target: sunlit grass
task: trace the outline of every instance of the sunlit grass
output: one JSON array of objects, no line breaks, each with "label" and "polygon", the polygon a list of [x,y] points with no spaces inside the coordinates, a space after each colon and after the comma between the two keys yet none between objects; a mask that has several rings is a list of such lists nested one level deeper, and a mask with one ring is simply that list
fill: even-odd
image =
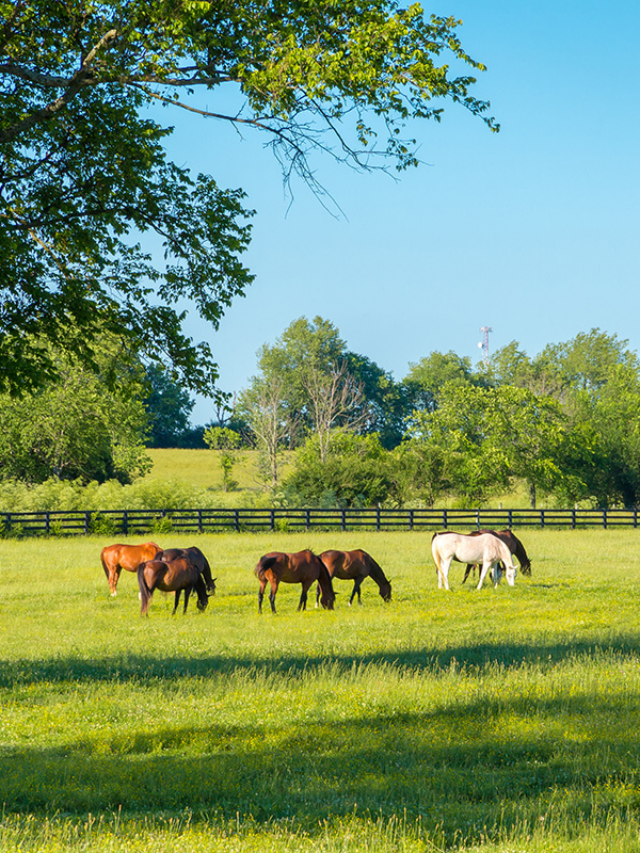
[{"label": "sunlit grass", "polygon": [[[135,576],[124,573],[113,600],[99,564],[100,538],[0,543],[0,655],[0,800],[4,805],[0,837],[1,850],[412,851],[452,849],[482,851],[629,851],[639,849],[640,769],[640,711],[638,535],[635,531],[552,532],[533,530],[520,532],[533,561],[533,576],[494,590],[460,586],[462,567],[452,569],[453,591],[437,591],[427,534],[323,533],[206,536],[161,540],[163,546],[198,544],[210,559],[219,592],[206,613],[171,618],[172,598],[156,593],[147,619],[141,619]],[[350,583],[337,581],[337,610],[296,612],[299,588],[282,585],[277,597],[278,614],[258,616],[254,563],[268,550],[330,547],[364,547],[381,563],[393,585],[393,602],[385,606],[371,580],[363,585],[363,607],[347,607]]]}]

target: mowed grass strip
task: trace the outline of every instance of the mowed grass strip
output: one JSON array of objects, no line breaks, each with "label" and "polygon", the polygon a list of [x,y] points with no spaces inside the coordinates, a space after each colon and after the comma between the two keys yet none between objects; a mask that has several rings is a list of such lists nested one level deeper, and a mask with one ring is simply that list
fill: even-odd
[{"label": "mowed grass strip", "polygon": [[[438,591],[428,533],[325,533],[198,536],[179,542],[172,533],[158,539],[163,547],[197,544],[209,558],[219,591],[206,613],[172,617],[173,597],[155,593],[147,619],[141,619],[135,575],[123,572],[117,597],[111,599],[98,557],[105,539],[1,541],[0,802],[4,803],[0,849],[57,850],[423,850],[427,849],[522,850],[637,850],[640,798],[639,540],[637,531],[554,531],[518,530],[534,563],[532,578],[517,577],[515,588],[461,586],[463,567],[453,564],[451,593]],[[371,579],[363,584],[363,607],[347,607],[351,583],[336,581],[337,610],[296,612],[300,587],[282,585],[277,598],[278,615],[258,615],[254,566],[263,552],[362,547],[374,555],[393,584],[393,602],[385,605]]]}]

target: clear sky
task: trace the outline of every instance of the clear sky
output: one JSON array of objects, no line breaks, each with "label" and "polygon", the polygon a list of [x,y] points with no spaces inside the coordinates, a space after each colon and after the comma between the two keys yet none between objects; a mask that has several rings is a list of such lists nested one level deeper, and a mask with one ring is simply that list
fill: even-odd
[{"label": "clear sky", "polygon": [[[179,164],[214,175],[220,186],[244,188],[247,206],[256,209],[252,245],[244,259],[257,278],[246,294],[228,310],[217,333],[195,318],[187,330],[196,340],[209,340],[220,368],[220,388],[239,392],[256,371],[256,352],[263,343],[273,343],[294,318],[320,316],[333,322],[351,350],[369,357],[399,381],[413,363],[435,350],[455,352],[479,361],[480,326],[491,326],[490,352],[516,339],[531,357],[548,343],[564,341],[595,327],[628,340],[633,350],[640,350],[640,86],[638,60],[639,0],[538,0],[528,3],[511,0],[438,0],[424,3],[425,11],[463,19],[459,35],[466,52],[487,65],[472,93],[491,102],[491,112],[502,125],[498,135],[457,105],[447,105],[442,123],[424,122],[417,128],[423,165],[394,179],[382,174],[356,174],[327,160],[316,160],[317,175],[339,204],[345,216],[333,218],[303,184],[296,185],[292,206],[285,195],[279,166],[259,135],[248,132],[243,138],[223,123],[164,112],[177,127],[168,147]],[[192,420],[202,424],[215,417],[210,402],[198,400]]]}]

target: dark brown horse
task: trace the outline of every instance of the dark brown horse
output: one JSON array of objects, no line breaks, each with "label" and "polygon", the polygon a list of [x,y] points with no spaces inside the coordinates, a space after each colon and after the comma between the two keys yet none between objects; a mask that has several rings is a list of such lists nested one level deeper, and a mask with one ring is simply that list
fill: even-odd
[{"label": "dark brown horse", "polygon": [[[531,576],[531,562],[521,541],[515,535],[510,529],[499,531],[482,529],[473,531],[469,535],[475,536],[485,533],[490,533],[503,541],[508,546],[511,553],[518,561],[523,575],[527,576]],[[477,566],[473,564],[468,564],[465,573],[462,583],[464,583],[471,572],[475,570]],[[498,569],[504,569],[501,563]]]},{"label": "dark brown horse", "polygon": [[275,602],[276,594],[280,583],[302,583],[302,591],[298,607],[298,611],[306,609],[307,593],[312,584],[317,581],[321,590],[321,598],[320,602],[324,608],[332,610],[334,606],[335,596],[330,575],[320,558],[308,550],[295,553],[271,552],[261,557],[254,571],[260,583],[259,595],[258,599],[260,612],[262,612],[262,604],[267,583],[271,585],[270,600],[272,612],[276,613]]},{"label": "dark brown horse", "polygon": [[204,611],[208,605],[208,598],[206,586],[199,568],[187,557],[179,556],[172,560],[153,559],[140,564],[137,571],[141,602],[141,615],[145,617],[153,593],[156,589],[175,593],[174,608],[172,615],[176,613],[182,591],[184,591],[184,603],[183,614],[187,611],[188,601],[192,591],[196,591],[198,598],[198,609]]},{"label": "dark brown horse", "polygon": [[205,582],[206,588],[209,596],[215,595],[216,589],[215,582],[217,578],[212,578],[210,566],[207,559],[203,553],[199,548],[193,546],[185,549],[177,548],[167,549],[155,555],[155,559],[165,562],[170,562],[180,557],[189,559],[199,570]]},{"label": "dark brown horse", "polygon": [[[354,584],[349,603],[350,606],[357,593],[358,603],[361,604],[361,585],[366,577],[371,577],[378,585],[381,597],[387,602],[391,600],[391,585],[380,566],[367,552],[358,549],[349,551],[327,550],[320,554],[320,558],[332,579],[337,578],[341,580],[353,580]],[[318,586],[317,597],[321,594]]]},{"label": "dark brown horse", "polygon": [[162,549],[156,543],[148,542],[138,545],[131,545],[115,544],[104,548],[101,553],[101,561],[113,597],[117,594],[116,589],[122,568],[130,572],[136,572],[140,563],[150,560]]}]

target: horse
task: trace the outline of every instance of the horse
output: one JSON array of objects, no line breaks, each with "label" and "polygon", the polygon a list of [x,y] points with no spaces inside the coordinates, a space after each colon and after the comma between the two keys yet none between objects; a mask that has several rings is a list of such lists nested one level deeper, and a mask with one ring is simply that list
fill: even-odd
[{"label": "horse", "polygon": [[146,542],[139,545],[131,545],[115,544],[104,548],[101,553],[101,562],[108,581],[112,596],[117,596],[116,588],[122,568],[130,572],[136,572],[140,563],[150,560],[162,549],[155,542]]},{"label": "horse", "polygon": [[[516,557],[520,565],[520,569],[525,576],[531,576],[531,563],[523,544],[515,535],[512,531],[508,529],[500,531],[481,529],[482,530],[472,531],[469,535],[475,536],[486,533],[490,533],[503,541],[509,548],[512,555]],[[476,568],[477,564],[468,564],[465,573],[462,583],[464,584],[470,572]]]},{"label": "horse", "polygon": [[[502,540],[490,533],[475,535],[467,535],[449,531],[438,532],[432,536],[432,553],[438,575],[438,587],[449,590],[448,573],[452,559],[464,563],[482,563],[482,568],[477,589],[481,588],[487,572],[497,566],[502,562],[505,566],[508,585],[513,586],[515,581],[516,571],[509,548]],[[500,571],[494,571],[494,584],[497,588],[500,578]]]},{"label": "horse", "polygon": [[191,593],[195,588],[198,598],[198,609],[204,611],[208,605],[208,596],[206,585],[199,568],[188,556],[178,556],[172,560],[166,560],[154,559],[143,562],[137,567],[137,573],[141,602],[141,615],[146,617],[148,608],[153,592],[157,589],[167,592],[175,592],[173,616],[177,610],[181,594],[184,590],[184,603],[183,614],[186,614],[188,602]]},{"label": "horse", "polygon": [[188,558],[199,570],[204,579],[209,596],[215,595],[216,589],[215,582],[218,578],[212,578],[210,566],[207,559],[203,553],[199,548],[194,546],[187,548],[177,548],[167,549],[156,554],[154,559],[166,562],[170,562],[180,557]]},{"label": "horse", "polygon": [[302,583],[302,591],[298,607],[298,611],[306,609],[307,593],[312,584],[317,581],[322,593],[320,602],[325,609],[334,610],[335,595],[330,575],[321,559],[309,550],[295,553],[271,552],[261,557],[254,570],[260,584],[258,600],[260,614],[262,610],[262,604],[267,583],[271,585],[271,591],[269,596],[272,612],[276,613],[275,602],[276,594],[280,583]]},{"label": "horse", "polygon": [[[332,579],[337,578],[341,580],[353,580],[354,584],[349,603],[350,607],[357,593],[358,604],[361,604],[361,586],[365,578],[369,576],[378,584],[380,594],[385,602],[389,602],[391,598],[391,586],[382,569],[372,557],[366,552],[360,549],[348,551],[328,550],[323,552],[319,555]],[[318,585],[316,600],[320,597],[320,588]]]}]

